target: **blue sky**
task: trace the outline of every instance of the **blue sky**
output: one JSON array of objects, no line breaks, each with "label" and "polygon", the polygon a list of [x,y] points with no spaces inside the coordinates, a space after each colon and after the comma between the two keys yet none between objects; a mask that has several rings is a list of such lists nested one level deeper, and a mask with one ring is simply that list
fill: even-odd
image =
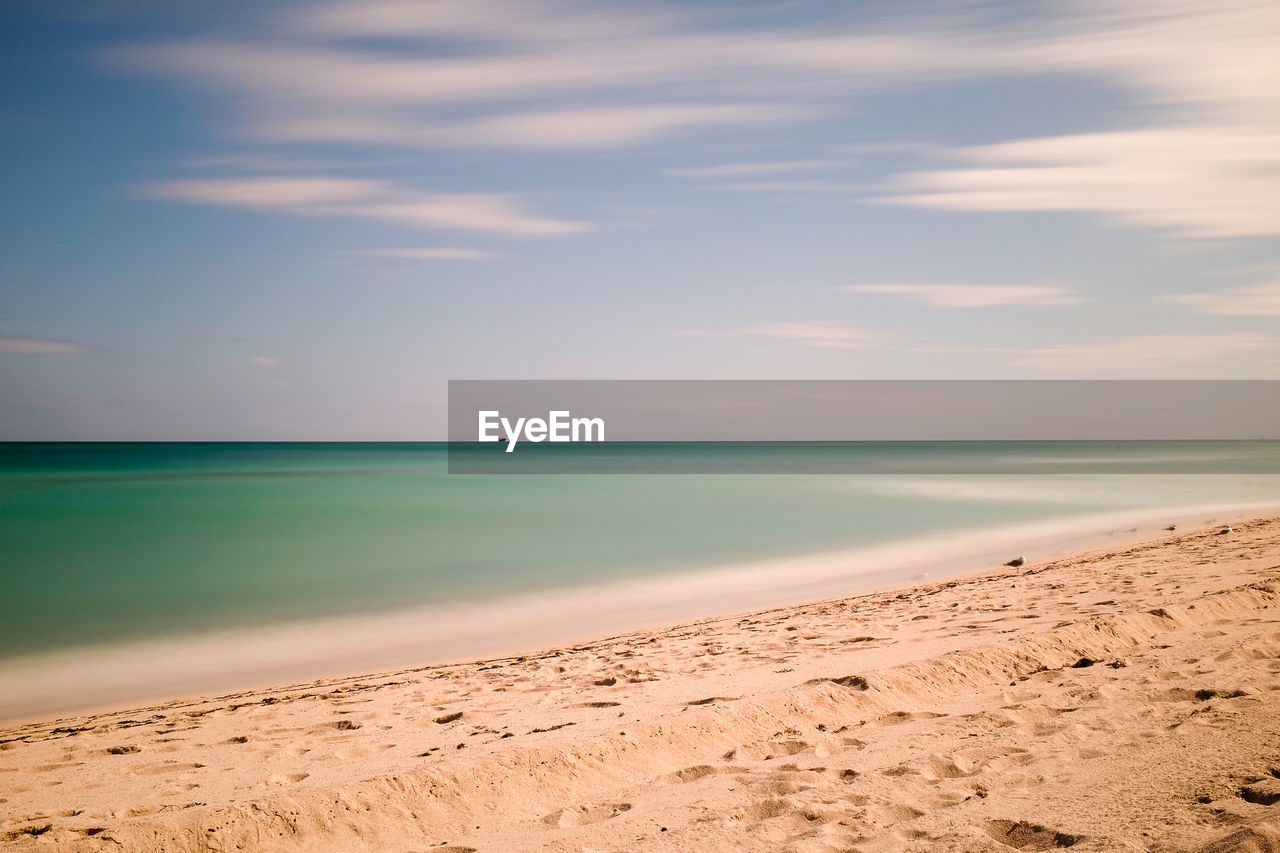
[{"label": "blue sky", "polygon": [[9,2],[0,16],[0,170],[0,439],[425,439],[442,437],[448,378],[1275,378],[1280,376],[1280,66],[1280,8],[1272,2],[993,4],[439,2],[392,0],[263,4],[69,0],[59,3]]}]

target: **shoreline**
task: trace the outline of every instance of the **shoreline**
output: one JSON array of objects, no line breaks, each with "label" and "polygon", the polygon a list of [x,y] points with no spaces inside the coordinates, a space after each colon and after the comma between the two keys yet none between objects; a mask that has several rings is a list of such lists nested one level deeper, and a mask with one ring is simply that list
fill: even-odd
[{"label": "shoreline", "polygon": [[[1025,553],[1030,564],[1064,556],[1085,557],[1094,550],[1134,545],[1165,537],[1167,524],[1188,530],[1280,513],[1280,505],[1248,503],[1116,511],[929,537],[912,544],[904,542],[803,555],[487,601],[345,617],[39,653],[0,662],[0,729],[165,703],[199,702],[214,694],[230,695],[321,681],[333,681],[541,654],[615,637],[866,594],[997,569],[1007,558]],[[80,704],[68,696],[84,692],[101,698]],[[492,637],[492,624],[504,626],[500,637]]]},{"label": "shoreline", "polygon": [[864,848],[959,853],[1010,848],[1219,853],[1280,845],[1280,790],[1271,773],[1280,738],[1280,515],[1237,523],[1226,536],[1214,525],[1035,562],[902,585],[863,594],[721,616],[524,655],[268,688],[22,726],[0,734],[0,839],[16,850],[192,849],[530,851],[732,849],[810,853]]}]

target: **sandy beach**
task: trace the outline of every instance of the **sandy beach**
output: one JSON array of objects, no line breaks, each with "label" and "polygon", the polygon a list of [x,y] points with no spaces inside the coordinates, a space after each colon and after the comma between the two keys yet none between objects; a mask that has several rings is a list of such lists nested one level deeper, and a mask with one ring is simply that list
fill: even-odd
[{"label": "sandy beach", "polygon": [[1280,0],[836,3],[585,0],[11,0],[2,6],[0,246],[0,853],[1010,853],[1280,853],[1280,86]]},{"label": "sandy beach", "polygon": [[947,851],[1044,850],[1263,851],[1280,845],[1280,609],[1280,518],[1181,527],[1154,540],[864,595],[713,619],[525,656],[308,683],[18,726],[0,732],[0,843],[17,850],[618,851],[626,850]]}]

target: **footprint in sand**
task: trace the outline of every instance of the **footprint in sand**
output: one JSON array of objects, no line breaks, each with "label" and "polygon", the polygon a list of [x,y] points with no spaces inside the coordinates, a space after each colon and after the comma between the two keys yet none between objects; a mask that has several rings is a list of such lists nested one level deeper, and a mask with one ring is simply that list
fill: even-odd
[{"label": "footprint in sand", "polygon": [[987,822],[984,832],[990,837],[1001,843],[1019,850],[1045,850],[1072,847],[1084,837],[1057,831],[1044,826],[1023,821],[1001,820],[992,820]]},{"label": "footprint in sand", "polygon": [[133,770],[134,775],[145,776],[158,775],[181,771],[186,771],[200,769],[206,765],[195,763],[182,763],[174,761],[142,766]]},{"label": "footprint in sand", "polygon": [[1280,828],[1273,823],[1268,822],[1237,830],[1207,845],[1197,848],[1196,853],[1240,853],[1240,851],[1265,851],[1280,848]]},{"label": "footprint in sand", "polygon": [[924,815],[925,811],[905,803],[890,801],[876,806],[869,810],[868,816],[873,823],[881,825],[888,826],[916,819]]},{"label": "footprint in sand", "polygon": [[962,778],[971,775],[979,766],[966,761],[962,757],[938,754],[934,754],[927,759],[924,774],[926,778],[937,780]]},{"label": "footprint in sand", "polygon": [[367,747],[355,746],[334,750],[332,754],[339,759],[348,760],[360,758],[367,756],[370,751]]},{"label": "footprint in sand", "polygon": [[632,806],[628,803],[608,803],[593,805],[581,805],[560,810],[544,817],[542,821],[550,826],[560,828],[569,828],[602,822],[630,810]]},{"label": "footprint in sand", "polygon": [[1273,777],[1265,777],[1245,785],[1241,790],[1239,796],[1247,802],[1260,805],[1270,806],[1280,802],[1280,779]]},{"label": "footprint in sand", "polygon": [[672,781],[680,783],[689,783],[706,777],[714,774],[718,771],[710,765],[697,765],[680,770],[666,777]]},{"label": "footprint in sand", "polygon": [[749,743],[742,745],[735,750],[737,756],[750,761],[767,761],[783,756],[791,756],[799,754],[810,748],[810,744],[804,740],[796,739]]},{"label": "footprint in sand", "polygon": [[793,805],[784,799],[776,798],[769,798],[743,806],[741,818],[744,820],[753,822],[773,819],[790,813],[793,809]]},{"label": "footprint in sand", "polygon": [[309,777],[309,773],[293,773],[289,774],[274,774],[268,778],[268,784],[281,786],[299,783]]},{"label": "footprint in sand", "polygon": [[328,723],[326,725],[340,731],[346,731],[358,729],[361,727],[361,723],[351,720],[344,719]]},{"label": "footprint in sand", "polygon": [[930,712],[918,712],[896,711],[876,718],[875,722],[883,726],[897,725],[908,722],[920,719],[933,719],[945,716],[945,714]]},{"label": "footprint in sand", "polygon": [[52,823],[35,826],[23,827],[16,830],[0,833],[0,841],[10,842],[18,840],[25,837],[32,838],[40,836],[52,829]]}]

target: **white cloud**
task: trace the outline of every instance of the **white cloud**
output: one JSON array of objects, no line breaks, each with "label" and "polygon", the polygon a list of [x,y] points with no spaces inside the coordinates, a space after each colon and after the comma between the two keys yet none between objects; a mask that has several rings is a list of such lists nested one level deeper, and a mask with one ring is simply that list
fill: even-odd
[{"label": "white cloud", "polygon": [[547,0],[534,4],[503,2],[499,0],[469,0],[464,4],[451,0],[333,0],[311,6],[296,22],[317,33],[339,37],[458,37],[489,41],[521,43],[560,42],[633,36],[639,32],[669,27],[674,19],[672,15],[655,9],[627,8],[625,12],[605,6]]},{"label": "white cloud", "polygon": [[785,322],[758,325],[744,330],[745,334],[776,338],[796,342],[807,346],[825,348],[847,348],[867,346],[872,336],[862,330],[842,324],[829,322]]},{"label": "white cloud", "polygon": [[[954,160],[897,175],[875,194],[883,203],[961,211],[1072,211],[1100,215],[1115,224],[1158,228],[1196,239],[1280,234],[1280,108],[1280,6],[1271,0],[1118,0],[1087,0],[978,30],[962,16],[882,15],[873,26],[830,11],[789,26],[765,26],[733,9],[687,11],[565,0],[531,3],[347,0],[278,11],[253,38],[190,39],[118,48],[109,54],[118,65],[182,80],[236,111],[238,132],[269,141],[427,147],[480,147],[575,150],[647,144],[679,133],[847,114],[852,97],[980,76],[1072,75],[1120,88],[1130,96],[1129,110],[1108,131],[1033,138],[940,152]],[[750,177],[801,171],[812,161],[780,161],[678,170],[689,177]],[[784,181],[732,184],[731,189],[782,192],[865,192],[865,187]],[[397,36],[397,50],[380,49],[369,37]]]},{"label": "white cloud", "polygon": [[650,94],[632,102],[649,103],[653,92],[669,91],[689,98],[731,94],[737,97],[768,97],[783,105],[797,94],[842,95],[884,85],[885,80],[991,67],[990,57],[958,33],[930,33],[913,21],[913,32],[864,32],[822,33],[812,29],[771,30],[736,27],[731,19],[718,29],[671,17],[661,28],[643,24],[653,16],[619,12],[619,26],[609,33],[580,33],[573,19],[590,12],[564,5],[538,7],[533,13],[545,28],[563,30],[562,37],[512,45],[503,37],[519,24],[506,3],[479,25],[496,38],[474,40],[472,32],[443,32],[437,37],[457,39],[456,49],[444,53],[433,43],[392,53],[354,47],[337,31],[328,43],[317,44],[313,34],[299,34],[291,20],[264,38],[239,40],[195,39],[114,49],[107,57],[125,68],[180,77],[203,88],[235,95],[256,105],[312,107],[508,103],[567,96],[616,102],[621,91],[642,89]]},{"label": "white cloud", "polygon": [[76,354],[88,352],[89,348],[81,344],[63,340],[49,339],[21,336],[0,336],[0,352],[18,354],[47,355],[70,354]]},{"label": "white cloud", "polygon": [[1280,234],[1280,207],[1272,201],[1280,194],[1280,85],[1280,6],[1269,0],[1226,0],[1210,4],[1179,0],[1151,2],[1085,3],[1056,22],[1050,37],[1010,33],[1000,51],[1026,73],[1049,71],[1090,75],[1128,88],[1147,116],[1120,130],[1038,138],[952,150],[958,166],[906,173],[890,183],[882,200],[895,204],[967,211],[1076,211],[1097,213],[1121,225],[1154,227],[1197,238],[1247,237]]},{"label": "white cloud", "polygon": [[672,169],[663,170],[662,174],[677,177],[740,177],[777,174],[800,171],[820,170],[838,168],[847,165],[845,161],[821,160],[794,160],[790,161],[778,161],[731,163],[703,167]]},{"label": "white cloud", "polygon": [[650,104],[499,113],[472,120],[429,120],[382,115],[333,114],[322,116],[279,116],[258,122],[257,131],[261,137],[275,141],[309,142],[318,139],[337,142],[434,147],[477,147],[539,149],[596,149],[630,145],[682,130],[698,127],[756,123],[800,118],[806,111],[796,106],[703,103],[698,105],[678,104]]},{"label": "white cloud", "polygon": [[[691,131],[803,119],[846,111],[851,96],[963,77],[1054,73],[1090,76],[1127,88],[1138,101],[1163,108],[1164,118],[1121,130],[1035,139],[952,151],[956,164],[902,174],[881,189],[878,200],[897,205],[969,211],[1076,211],[1102,214],[1118,224],[1157,227],[1200,238],[1280,234],[1280,208],[1268,201],[1280,192],[1280,121],[1280,9],[1270,0],[1234,0],[1209,5],[1180,0],[1077,4],[1025,23],[976,30],[939,17],[929,21],[907,14],[870,27],[829,15],[787,27],[763,27],[724,9],[717,14],[560,0],[536,4],[426,0],[347,0],[284,10],[255,39],[186,39],[117,49],[112,59],[137,70],[179,78],[237,108],[241,133],[275,142],[574,150],[634,146]],[[826,168],[825,160],[734,163],[669,171],[685,177],[753,177]],[[792,193],[866,193],[868,188],[817,181],[768,181],[725,185],[726,190]],[[387,36],[402,40],[396,52],[380,50],[363,39]],[[375,216],[406,219],[412,211],[378,205]]]},{"label": "white cloud", "polygon": [[495,254],[488,251],[465,248],[439,247],[430,248],[410,248],[357,250],[353,254],[400,259],[421,260],[480,260],[494,258]]},{"label": "white cloud", "polygon": [[[305,10],[286,10],[254,38],[202,38],[120,47],[106,53],[116,66],[177,79],[222,98],[240,114],[239,131],[261,139],[315,142],[351,142],[422,147],[468,145],[545,148],[611,147],[637,143],[684,130],[753,122],[786,123],[825,112],[829,104],[900,81],[967,73],[988,66],[991,55],[955,33],[931,33],[914,22],[910,32],[865,31],[824,21],[783,29],[743,26],[733,12],[672,14],[631,4],[609,7],[585,2],[440,4],[353,0]],[[394,53],[352,39],[394,35],[402,41]]]},{"label": "white cloud", "polygon": [[380,182],[341,178],[241,177],[183,180],[151,184],[143,188],[144,193],[153,198],[204,204],[255,207],[276,210],[291,210],[340,205],[388,195],[389,188]]},{"label": "white cloud", "polygon": [[1079,4],[1055,23],[1059,32],[1049,37],[1025,37],[1009,44],[1010,58],[1019,58],[1036,68],[1084,73],[1122,82],[1151,104],[1184,108],[1205,124],[1272,123],[1279,119],[1280,91],[1274,84],[1280,63],[1275,47],[1280,31],[1280,7],[1268,0],[1222,0],[1212,3],[1185,0],[1132,0],[1125,2],[1090,2]]},{"label": "white cloud", "polygon": [[492,194],[423,192],[380,181],[323,177],[317,178],[264,176],[181,180],[150,184],[141,189],[150,198],[198,204],[251,208],[296,215],[374,219],[412,227],[476,230],[522,236],[552,236],[581,232],[588,227],[583,223],[543,218],[526,213],[517,200],[507,195]]},{"label": "white cloud", "polygon": [[1175,294],[1164,297],[1165,301],[1185,306],[1206,314],[1236,316],[1280,317],[1280,280],[1254,285],[1237,287],[1210,293]]},{"label": "white cloud", "polygon": [[898,295],[933,307],[956,308],[990,307],[1014,305],[1045,307],[1077,304],[1083,301],[1079,293],[1071,288],[1060,285],[1001,285],[884,283],[839,286],[839,290],[858,293]]},{"label": "white cloud", "polygon": [[1272,200],[1280,195],[1280,127],[1275,130],[1246,127],[1178,127],[1040,138],[958,150],[951,153],[970,166],[902,174],[890,183],[881,201],[901,205],[972,211],[1080,211],[1100,213],[1122,224],[1162,227],[1197,237],[1226,237],[1280,234],[1280,207]]},{"label": "white cloud", "polygon": [[1252,333],[1226,333],[1198,335],[1143,335],[1106,342],[1056,345],[1022,351],[1016,361],[1023,366],[1046,371],[1068,373],[1101,372],[1128,372],[1159,368],[1193,366],[1254,353],[1276,354],[1280,341],[1272,336]]},{"label": "white cloud", "polygon": [[857,348],[871,345],[879,336],[875,333],[834,322],[816,321],[812,322],[787,322],[762,324],[721,331],[693,330],[678,332],[678,336],[693,337],[762,337],[783,340],[806,346],[822,348]]},{"label": "white cloud", "polygon": [[255,356],[249,360],[254,366],[266,369],[273,369],[281,367],[283,363],[279,358],[270,356]]}]

